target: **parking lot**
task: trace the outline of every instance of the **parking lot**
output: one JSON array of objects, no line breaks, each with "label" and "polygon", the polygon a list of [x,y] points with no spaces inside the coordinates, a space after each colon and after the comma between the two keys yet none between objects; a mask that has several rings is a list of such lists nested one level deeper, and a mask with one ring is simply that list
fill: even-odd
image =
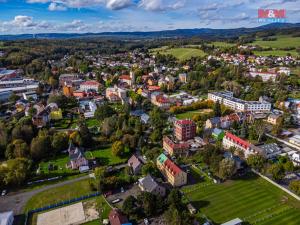
[{"label": "parking lot", "polygon": [[[131,195],[137,197],[141,192],[141,191],[137,184],[134,184],[134,185],[124,188],[124,192],[122,194],[121,189],[116,192],[115,192],[111,195],[106,198],[108,201],[108,202],[114,206],[118,206],[116,207],[121,208],[125,199],[129,196]],[[117,203],[113,204],[112,204],[112,200],[113,201],[117,199],[118,199],[122,200]]]}]

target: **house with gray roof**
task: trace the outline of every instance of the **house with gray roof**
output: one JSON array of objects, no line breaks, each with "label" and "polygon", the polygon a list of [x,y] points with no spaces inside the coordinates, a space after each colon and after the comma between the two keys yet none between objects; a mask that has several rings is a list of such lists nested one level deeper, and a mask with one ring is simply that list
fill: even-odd
[{"label": "house with gray roof", "polygon": [[128,165],[131,169],[133,174],[135,175],[139,174],[142,168],[143,164],[139,158],[135,155],[132,155],[130,159],[128,161]]},{"label": "house with gray roof", "polygon": [[139,179],[138,182],[139,183],[138,186],[140,187],[141,191],[148,192],[156,195],[165,196],[166,192],[166,188],[157,183],[151,175],[146,175],[148,176]]}]

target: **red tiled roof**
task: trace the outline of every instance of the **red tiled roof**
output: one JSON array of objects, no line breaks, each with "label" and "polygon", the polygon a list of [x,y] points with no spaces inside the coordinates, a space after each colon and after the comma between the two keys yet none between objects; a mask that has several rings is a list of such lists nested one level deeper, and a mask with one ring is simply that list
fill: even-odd
[{"label": "red tiled roof", "polygon": [[160,103],[169,103],[169,99],[168,99],[163,96],[159,95],[156,97],[156,101]]},{"label": "red tiled roof", "polygon": [[91,86],[92,85],[99,86],[100,85],[99,82],[95,81],[88,81],[84,82],[80,85],[87,85]]},{"label": "red tiled roof", "polygon": [[156,91],[160,90],[160,87],[158,86],[148,86],[148,90],[151,91]]},{"label": "red tiled roof", "polygon": [[131,80],[130,76],[128,75],[122,75],[118,78],[121,80]]},{"label": "red tiled roof", "polygon": [[111,225],[121,225],[128,222],[127,218],[118,210],[116,209],[114,209],[110,211],[109,216],[109,220]]},{"label": "red tiled roof", "polygon": [[172,175],[175,176],[181,172],[183,171],[174,163],[169,159],[167,159],[164,163],[164,165],[167,169],[170,173],[171,172]]},{"label": "red tiled roof", "polygon": [[250,143],[234,135],[229,132],[227,132],[225,137],[228,138],[232,139],[233,141],[239,145],[240,145],[245,148],[249,148],[250,147]]}]

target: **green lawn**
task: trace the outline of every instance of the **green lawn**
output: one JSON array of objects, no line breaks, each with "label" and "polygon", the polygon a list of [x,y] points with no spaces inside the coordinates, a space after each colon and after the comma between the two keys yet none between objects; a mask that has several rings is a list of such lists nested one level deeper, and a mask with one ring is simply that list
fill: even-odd
[{"label": "green lawn", "polygon": [[282,35],[278,36],[273,36],[278,39],[274,41],[264,41],[260,38],[253,42],[252,45],[258,45],[262,47],[280,48],[295,47],[300,47],[300,37],[294,37],[286,35]]},{"label": "green lawn", "polygon": [[201,114],[209,113],[213,110],[209,109],[200,109],[202,110],[189,111],[184,113],[178,114],[176,116],[177,119],[192,119],[193,117],[193,116]]},{"label": "green lawn", "polygon": [[[67,155],[61,155],[59,156],[58,156],[53,159],[46,162],[42,162],[39,164],[40,168],[40,172],[41,174],[56,175],[69,175],[76,174],[79,172],[68,168],[66,168],[66,165],[69,161],[69,156]],[[51,163],[54,167],[54,169],[53,170],[49,170],[48,167]]]},{"label": "green lawn", "polygon": [[122,158],[113,155],[110,146],[109,148],[99,149],[91,151],[87,151],[85,154],[88,159],[92,159],[94,158],[99,159],[101,164],[104,165],[110,165],[108,166],[124,163],[128,160],[129,153],[129,151],[130,150],[126,149],[126,155]]},{"label": "green lawn", "polygon": [[89,127],[100,126],[100,124],[98,120],[94,118],[89,118],[91,119],[87,119],[86,122],[87,126]]},{"label": "green lawn", "polygon": [[72,199],[81,196],[89,194],[93,192],[90,190],[89,179],[85,179],[74,183],[50,189],[39,193],[35,195],[27,202],[23,211],[26,212],[33,209],[45,206],[66,200]]},{"label": "green lawn", "polygon": [[202,57],[206,55],[202,50],[195,48],[167,48],[163,47],[165,48],[154,49],[150,51],[153,52],[158,52],[161,54],[168,54],[172,55],[177,58],[177,59],[181,61],[189,59],[193,57]]},{"label": "green lawn", "polygon": [[300,224],[300,203],[284,192],[261,178],[253,174],[249,174],[248,177],[241,179],[232,181],[228,181],[222,184],[212,184],[208,182],[204,182],[183,188],[185,195],[200,212],[199,214],[204,213],[208,218],[217,223],[223,223],[238,217],[243,220],[251,224],[256,224],[277,225],[275,224],[295,225]]}]

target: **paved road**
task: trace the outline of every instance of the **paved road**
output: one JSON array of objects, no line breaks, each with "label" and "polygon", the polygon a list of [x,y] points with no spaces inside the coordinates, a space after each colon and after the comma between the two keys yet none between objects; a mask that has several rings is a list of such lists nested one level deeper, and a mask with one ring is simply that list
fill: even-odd
[{"label": "paved road", "polygon": [[270,134],[266,133],[266,136],[276,139],[276,140],[289,146],[290,147],[291,147],[297,150],[298,151],[300,151],[300,147],[297,146],[289,142],[282,139],[276,137]]},{"label": "paved road", "polygon": [[10,193],[6,196],[0,196],[0,212],[8,211],[13,210],[15,215],[19,215],[23,213],[22,212],[23,208],[29,199],[33,196],[41,192],[52,188],[59,187],[64,185],[69,184],[82,180],[89,178],[89,175],[81,177],[80,177],[55,184],[46,186],[41,188],[30,191],[24,192]]}]

